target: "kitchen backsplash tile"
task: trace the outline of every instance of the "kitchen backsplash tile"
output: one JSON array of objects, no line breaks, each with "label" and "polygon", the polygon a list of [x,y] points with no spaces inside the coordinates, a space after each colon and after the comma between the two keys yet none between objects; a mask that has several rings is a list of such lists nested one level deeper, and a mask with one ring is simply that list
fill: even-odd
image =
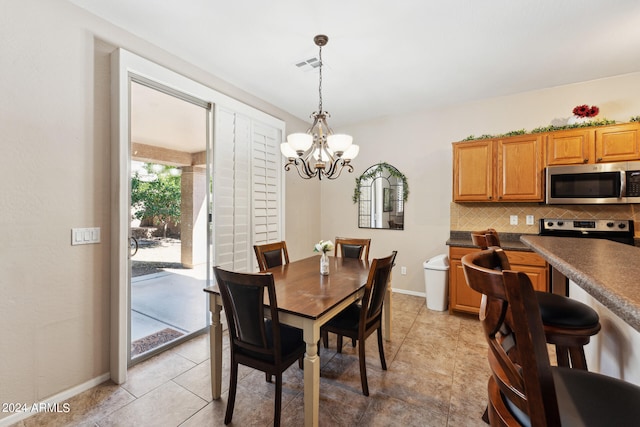
[{"label": "kitchen backsplash tile", "polygon": [[[532,203],[451,203],[450,213],[451,231],[458,231],[479,230],[487,228],[494,228],[500,232],[537,234],[539,228],[538,223],[540,218],[587,219],[633,219],[636,236],[640,236],[640,209],[636,209],[634,204],[626,205],[547,205]],[[510,215],[518,215],[518,225],[510,225]],[[534,215],[534,225],[526,225],[526,215]]]}]

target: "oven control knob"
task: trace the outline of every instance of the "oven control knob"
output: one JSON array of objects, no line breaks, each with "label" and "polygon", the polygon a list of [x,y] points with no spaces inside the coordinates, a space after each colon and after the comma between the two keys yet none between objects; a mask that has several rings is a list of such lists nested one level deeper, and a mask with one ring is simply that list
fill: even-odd
[{"label": "oven control knob", "polygon": [[626,228],[626,225],[624,223],[620,223],[618,226],[618,228],[622,229]]},{"label": "oven control knob", "polygon": [[558,226],[563,226],[564,224],[564,222],[562,221],[558,221]]},{"label": "oven control knob", "polygon": [[605,225],[610,228],[614,226],[614,223],[613,222],[609,222]]},{"label": "oven control knob", "polygon": [[549,221],[548,223],[547,221],[547,226],[552,227],[553,226],[553,222]]}]

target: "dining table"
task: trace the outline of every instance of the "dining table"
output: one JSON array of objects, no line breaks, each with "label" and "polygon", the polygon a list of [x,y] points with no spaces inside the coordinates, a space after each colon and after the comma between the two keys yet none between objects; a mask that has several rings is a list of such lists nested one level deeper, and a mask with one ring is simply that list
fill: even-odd
[{"label": "dining table", "polygon": [[[319,426],[320,361],[318,347],[320,340],[320,327],[348,306],[362,297],[370,268],[370,261],[329,256],[329,275],[320,275],[320,254],[266,270],[273,275],[275,285],[279,322],[302,329],[306,348],[304,359],[304,426]],[[209,308],[212,314],[210,329],[211,383],[213,400],[219,399],[221,395],[222,357],[222,341],[223,327],[221,320],[222,302],[217,283],[204,289],[209,294]],[[386,340],[391,338],[391,285],[389,285],[385,296],[383,333]]]}]

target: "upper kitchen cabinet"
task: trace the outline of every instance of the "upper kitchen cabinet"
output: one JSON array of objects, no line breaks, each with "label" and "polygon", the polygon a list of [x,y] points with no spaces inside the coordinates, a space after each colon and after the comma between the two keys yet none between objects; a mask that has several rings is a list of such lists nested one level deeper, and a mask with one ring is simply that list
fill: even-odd
[{"label": "upper kitchen cabinet", "polygon": [[547,165],[562,165],[587,163],[595,158],[594,149],[594,138],[595,134],[592,128],[578,128],[564,131],[559,131],[547,134]]},{"label": "upper kitchen cabinet", "polygon": [[636,160],[640,159],[640,126],[637,122],[628,124],[614,125],[595,129],[595,162],[611,162],[632,160]]},{"label": "upper kitchen cabinet", "polygon": [[493,140],[477,140],[479,141],[455,143],[453,145],[453,157],[454,161],[453,170],[453,197],[454,201],[491,201],[493,197],[493,160],[494,156],[493,149]]},{"label": "upper kitchen cabinet", "polygon": [[547,165],[559,165],[624,161],[640,159],[640,125],[636,123],[622,124],[591,128],[578,128],[565,131],[560,131],[547,134]]},{"label": "upper kitchen cabinet", "polygon": [[542,186],[544,165],[543,158],[543,137],[539,135],[525,135],[497,140],[497,201],[543,201],[543,191]]},{"label": "upper kitchen cabinet", "polygon": [[471,201],[479,202],[534,201],[543,201],[542,185],[543,161],[543,139],[541,135],[523,135],[514,137],[454,143],[453,148],[454,167],[453,174],[453,200],[458,202]]}]

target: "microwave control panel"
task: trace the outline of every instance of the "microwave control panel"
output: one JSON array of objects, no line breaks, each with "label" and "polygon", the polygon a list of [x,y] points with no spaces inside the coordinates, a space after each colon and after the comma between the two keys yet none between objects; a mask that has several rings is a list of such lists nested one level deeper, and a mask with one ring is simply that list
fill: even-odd
[{"label": "microwave control panel", "polygon": [[633,171],[626,171],[626,183],[627,187],[626,196],[629,197],[640,197],[640,171],[637,170]]}]

